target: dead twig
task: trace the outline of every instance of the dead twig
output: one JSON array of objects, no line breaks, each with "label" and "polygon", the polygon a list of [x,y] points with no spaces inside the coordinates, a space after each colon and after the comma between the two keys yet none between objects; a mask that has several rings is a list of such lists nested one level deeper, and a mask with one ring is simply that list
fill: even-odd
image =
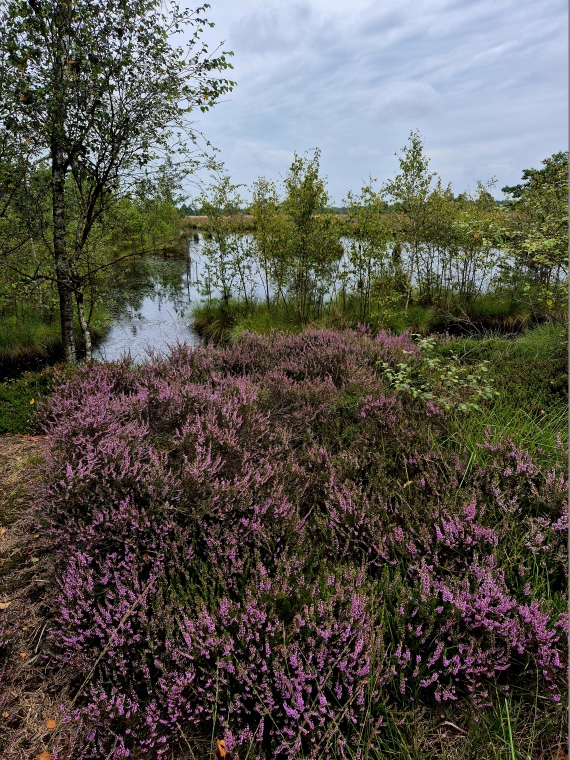
[{"label": "dead twig", "polygon": [[453,728],[461,733],[465,735],[468,735],[468,731],[465,730],[458,726],[452,722],[446,720],[439,724],[438,728],[440,728],[444,726],[448,726]]}]

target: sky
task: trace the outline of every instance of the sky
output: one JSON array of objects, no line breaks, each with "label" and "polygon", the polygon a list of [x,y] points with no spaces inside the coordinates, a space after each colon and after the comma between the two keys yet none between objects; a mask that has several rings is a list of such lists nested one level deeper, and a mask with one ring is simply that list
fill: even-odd
[{"label": "sky", "polygon": [[332,203],[340,206],[348,191],[357,192],[370,175],[381,183],[399,172],[396,154],[405,146],[411,130],[420,130],[431,170],[438,172],[445,184],[450,182],[455,193],[474,191],[478,182],[496,178],[495,196],[502,199],[501,187],[519,182],[523,168],[539,167],[542,159],[568,147],[568,9],[566,0],[240,0],[211,0],[207,18],[216,24],[204,34],[211,47],[224,40],[223,49],[233,51],[235,89],[196,123],[218,151],[233,182],[249,185],[260,176],[278,181],[284,178],[294,154],[321,148],[321,171],[326,175]]}]

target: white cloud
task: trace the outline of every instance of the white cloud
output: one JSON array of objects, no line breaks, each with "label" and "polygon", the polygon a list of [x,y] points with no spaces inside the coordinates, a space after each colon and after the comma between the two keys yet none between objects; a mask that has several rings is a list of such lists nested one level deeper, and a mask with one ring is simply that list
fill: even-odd
[{"label": "white cloud", "polygon": [[362,108],[367,118],[376,122],[392,123],[400,121],[407,122],[411,119],[415,119],[439,113],[443,108],[444,101],[440,94],[429,84],[411,80],[405,80],[392,82],[380,88],[368,104]]},{"label": "white cloud", "polygon": [[273,53],[279,51],[295,49],[301,45],[305,37],[312,19],[312,9],[309,2],[259,3],[257,8],[238,19],[231,32],[231,39],[241,48],[251,54]]},{"label": "white cloud", "polygon": [[232,151],[232,160],[239,162],[247,162],[252,169],[261,174],[270,171],[274,174],[290,164],[292,159],[292,153],[285,150],[271,147],[257,142],[245,141],[237,141],[234,145]]},{"label": "white cloud", "polygon": [[523,169],[538,164],[542,158],[567,146],[567,3],[563,0],[374,0],[211,0],[210,18],[218,24],[208,38],[213,42],[226,38],[226,47],[235,50],[233,78],[239,83],[232,95],[199,120],[201,129],[219,150],[235,182],[251,183],[260,173],[276,178],[285,172],[294,153],[318,146],[322,148],[322,169],[328,175],[331,194],[338,201],[370,174],[383,180],[398,170],[394,152],[404,144],[411,129],[420,128],[434,169],[459,192],[492,174],[498,174],[498,187],[517,182]]}]

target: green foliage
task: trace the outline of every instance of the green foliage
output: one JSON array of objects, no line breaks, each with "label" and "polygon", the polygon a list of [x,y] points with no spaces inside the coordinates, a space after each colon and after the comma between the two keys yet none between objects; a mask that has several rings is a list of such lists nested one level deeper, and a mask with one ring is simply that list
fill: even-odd
[{"label": "green foliage", "polygon": [[239,214],[243,202],[237,193],[239,188],[226,176],[210,185],[200,197],[202,211],[208,218],[208,228],[203,251],[207,262],[203,294],[210,299],[212,288],[217,288],[221,295],[220,307],[225,308],[236,295],[244,300],[246,311],[254,308],[253,293],[256,269],[261,276],[267,308],[271,310],[280,301],[286,312],[291,307],[301,323],[306,324],[309,319],[319,314],[334,282],[336,270],[343,253],[337,217],[326,212],[328,198],[325,179],[319,175],[319,150],[310,158],[296,155],[284,181],[285,199],[280,203],[275,184],[261,178],[253,185],[251,210],[255,225],[255,235],[252,241],[243,239]]},{"label": "green foliage", "polygon": [[524,169],[522,172],[522,182],[514,186],[507,186],[502,188],[502,192],[517,200],[522,198],[533,188],[554,186],[558,184],[560,179],[560,172],[568,171],[568,151],[556,153],[542,161],[544,169]]},{"label": "green foliage", "polygon": [[203,254],[206,259],[206,286],[209,291],[213,287],[220,291],[222,304],[227,305],[234,295],[236,289],[244,300],[247,308],[250,299],[253,282],[250,251],[242,234],[240,234],[238,217],[243,202],[238,193],[240,186],[232,184],[229,176],[222,176],[218,181],[210,184],[200,197],[203,212],[208,218],[209,225],[203,248]]},{"label": "green foliage", "polygon": [[255,232],[253,244],[252,255],[256,257],[262,277],[267,309],[271,311],[271,286],[276,290],[277,298],[285,301],[284,290],[287,285],[287,251],[288,229],[287,220],[282,213],[275,183],[261,177],[252,185],[252,201],[250,210],[254,220]]},{"label": "green foliage", "polygon": [[50,385],[49,376],[44,373],[36,373],[26,372],[22,378],[0,382],[0,434],[12,433],[11,434],[28,432],[33,422],[38,401],[50,392]]},{"label": "green foliage", "polygon": [[[0,28],[0,161],[9,167],[0,171],[0,217],[0,241],[5,255],[16,254],[25,241],[34,240],[39,230],[50,264],[48,277],[57,285],[63,349],[67,361],[76,361],[73,324],[74,298],[88,356],[91,344],[84,290],[93,287],[93,275],[109,263],[100,261],[97,224],[139,178],[142,168],[154,167],[163,152],[182,154],[188,171],[203,162],[204,151],[196,151],[198,135],[187,118],[193,110],[205,111],[235,84],[215,74],[231,67],[224,53],[215,58],[199,40],[207,20],[201,16],[204,6],[196,11],[181,10],[175,2],[106,0],[102,3],[78,2],[30,3],[19,0],[1,0],[3,24]],[[43,196],[33,192],[33,184],[28,179],[47,167],[48,182]],[[47,223],[39,225],[34,215],[18,214],[18,208],[34,205],[38,199]],[[186,49],[171,44],[172,32],[190,31]],[[10,145],[23,149],[19,161]],[[11,192],[19,176],[20,193]],[[18,204],[18,194],[28,202]]]},{"label": "green foliage", "polygon": [[512,187],[506,187],[502,190],[511,197],[509,222],[505,231],[506,243],[517,264],[527,273],[528,280],[524,289],[524,296],[537,310],[548,313],[560,308],[567,301],[568,249],[568,152],[559,152],[543,160],[544,169],[528,169],[523,171],[523,183]]},{"label": "green foliage", "polygon": [[181,247],[181,237],[183,230],[183,213],[177,208],[182,179],[181,173],[168,160],[151,175],[141,178],[135,182],[131,192],[120,198],[105,215],[103,221],[104,243],[114,259],[122,257],[126,254],[135,254],[177,249]]},{"label": "green foliage", "polygon": [[383,186],[383,193],[391,199],[395,209],[404,213],[407,217],[405,223],[410,226],[407,238],[412,238],[414,234],[420,230],[433,179],[438,174],[429,170],[429,158],[424,155],[422,138],[418,131],[412,131],[409,136],[408,145],[402,148],[400,155],[396,154],[400,168],[400,173],[393,179],[386,182]]},{"label": "green foliage", "polygon": [[[457,196],[430,170],[420,135],[414,131],[399,157],[401,172],[377,193],[371,178],[358,195],[350,193],[342,209],[347,215],[342,222],[331,213],[324,179],[319,176],[319,151],[311,158],[296,156],[284,183],[285,199],[280,201],[276,184],[262,177],[253,185],[251,210],[255,225],[252,245],[248,246],[247,273],[258,271],[264,289],[266,312],[248,294],[229,332],[240,331],[245,323],[278,326],[279,320],[291,330],[310,321],[337,326],[367,324],[374,329],[389,328],[399,333],[406,330],[426,336],[435,331],[471,334],[494,330],[517,333],[546,318],[564,319],[566,309],[561,300],[566,288],[566,273],[561,269],[556,276],[556,305],[548,311],[546,305],[554,302],[520,258],[513,255],[507,229],[516,229],[521,214],[495,201],[491,193],[495,182],[478,182],[476,192]],[[220,307],[213,303],[209,319],[226,324],[212,314]],[[341,231],[351,237],[339,248]],[[272,310],[279,310],[280,318],[268,318]],[[541,298],[545,308],[541,311],[535,307]],[[243,255],[236,250],[227,261]]]},{"label": "green foliage", "polygon": [[347,263],[340,276],[344,298],[347,286],[357,294],[360,319],[364,319],[369,315],[372,292],[376,284],[387,277],[392,270],[388,265],[396,263],[388,257],[388,243],[391,237],[389,228],[383,213],[384,203],[374,188],[372,178],[369,183],[362,187],[359,197],[349,192],[345,202],[348,220],[353,237],[350,242],[347,254]]},{"label": "green foliage", "polygon": [[479,402],[488,401],[498,394],[493,388],[488,375],[488,361],[485,360],[478,364],[462,365],[457,355],[452,353],[444,359],[436,351],[436,338],[417,336],[420,353],[419,359],[410,355],[407,361],[399,363],[394,369],[387,362],[381,362],[385,375],[394,389],[399,392],[409,393],[412,397],[434,402],[435,405],[448,411],[454,409],[460,412],[481,411]]},{"label": "green foliage", "polygon": [[288,232],[286,253],[290,292],[295,295],[297,312],[301,321],[306,324],[313,310],[319,312],[332,285],[335,267],[342,255],[336,216],[324,213],[329,201],[325,179],[320,176],[320,152],[317,148],[311,158],[305,158],[296,154],[284,182],[286,195],[281,207],[288,222]]},{"label": "green foliage", "polygon": [[[96,5],[82,0],[74,3],[30,3],[19,0],[4,0],[1,46],[3,61],[3,93],[1,119],[7,131],[17,136],[25,132],[39,150],[47,148],[55,134],[78,184],[90,179],[98,181],[97,171],[107,170],[106,190],[110,190],[119,170],[134,164],[143,165],[155,158],[159,146],[167,146],[175,124],[182,125],[185,114],[195,109],[208,110],[218,98],[232,88],[233,82],[215,77],[213,72],[231,68],[224,52],[218,58],[206,57],[206,43],[199,44],[202,27],[209,22],[200,15],[204,8],[195,11],[181,10],[173,3],[165,4],[150,0],[142,2],[121,2],[110,0]],[[172,46],[168,39],[168,30],[187,28],[191,34],[187,49]]]},{"label": "green foliage", "polygon": [[[51,210],[49,199],[49,175],[45,169],[37,169],[28,175],[26,191],[17,190],[11,195],[9,212],[13,243],[17,238],[16,232],[31,232],[32,219],[35,226],[35,233],[21,244],[15,254],[0,257],[0,359],[13,359],[18,355],[37,359],[60,356],[62,346],[58,323],[60,306],[49,241],[52,233]],[[124,196],[98,217],[80,254],[69,261],[81,285],[84,318],[91,337],[95,340],[104,328],[118,273],[114,263],[125,257],[148,251],[168,250],[177,252],[183,249],[182,219],[176,207],[179,173],[167,162],[154,174],[138,181],[130,194]],[[69,220],[66,242],[69,251],[72,247],[77,228],[74,221],[76,188],[70,179],[67,188]],[[84,336],[78,320],[74,319],[74,332],[77,345],[84,351]],[[3,243],[10,244],[6,236]]]},{"label": "green foliage", "polygon": [[409,251],[407,307],[411,297],[411,290],[416,270],[420,246],[426,235],[426,227],[428,216],[428,200],[433,179],[437,174],[429,171],[429,159],[423,154],[423,142],[419,133],[412,131],[409,137],[408,145],[404,147],[398,157],[400,172],[396,177],[385,182],[383,186],[383,194],[392,201],[395,210],[399,212],[398,242],[407,244]]}]

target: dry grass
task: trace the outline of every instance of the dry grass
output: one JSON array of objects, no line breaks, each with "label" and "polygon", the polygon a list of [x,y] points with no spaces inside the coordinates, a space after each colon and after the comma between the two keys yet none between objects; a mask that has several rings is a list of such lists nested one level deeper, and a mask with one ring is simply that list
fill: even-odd
[{"label": "dry grass", "polygon": [[61,725],[61,705],[69,701],[70,686],[64,672],[52,672],[43,650],[49,628],[51,603],[55,589],[51,581],[49,547],[39,516],[32,510],[30,494],[46,442],[43,438],[24,435],[13,435],[0,437],[0,603],[10,605],[0,612],[0,635],[3,629],[8,642],[2,653],[0,668],[0,754],[4,760],[22,760],[32,758],[59,745],[62,749],[70,746],[71,731]]},{"label": "dry grass", "polygon": [[[225,222],[232,222],[237,227],[251,228],[254,224],[254,217],[249,214],[242,214],[238,215],[222,217]],[[209,217],[202,215],[186,216],[185,221],[188,228],[195,229],[208,229],[210,225]]]}]

